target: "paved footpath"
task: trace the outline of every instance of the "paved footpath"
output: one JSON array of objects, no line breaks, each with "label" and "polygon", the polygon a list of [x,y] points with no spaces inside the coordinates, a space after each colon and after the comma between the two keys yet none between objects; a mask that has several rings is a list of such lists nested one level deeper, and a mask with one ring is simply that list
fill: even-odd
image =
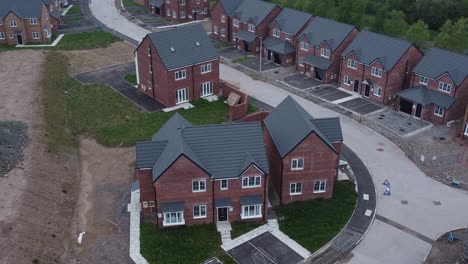
[{"label": "paved footpath", "polygon": [[[348,263],[372,264],[377,263],[421,263],[431,248],[430,242],[449,230],[461,228],[465,228],[468,224],[468,212],[467,207],[468,193],[439,183],[429,178],[412,163],[398,147],[381,135],[363,125],[297,96],[292,96],[309,112],[315,117],[326,117],[341,116],[345,143],[357,154],[367,167],[374,180],[377,194],[377,216],[375,222],[363,240],[353,251],[353,257]],[[221,79],[239,86],[244,92],[257,99],[273,106],[278,105],[290,93],[270,84],[254,80],[246,74],[222,64],[220,68]],[[139,42],[148,32],[129,21],[118,12],[113,0],[92,0],[90,6],[92,14],[109,28],[113,28],[121,34],[126,35]],[[387,179],[391,185],[391,196],[384,196],[385,186],[381,184]]]}]

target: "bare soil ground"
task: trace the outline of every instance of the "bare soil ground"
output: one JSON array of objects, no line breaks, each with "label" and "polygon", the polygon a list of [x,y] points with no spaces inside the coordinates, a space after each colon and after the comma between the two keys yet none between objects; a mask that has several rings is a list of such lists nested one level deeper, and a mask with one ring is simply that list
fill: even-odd
[{"label": "bare soil ground", "polygon": [[439,264],[456,263],[463,248],[463,241],[468,241],[468,229],[464,229],[460,230],[453,231],[457,239],[453,242],[448,242],[448,233],[441,236],[438,240],[433,243],[432,248],[426,259],[425,264]]},{"label": "bare soil ground", "polygon": [[113,65],[120,64],[132,61],[134,59],[133,52],[135,48],[131,45],[125,42],[122,41],[111,44],[108,48],[90,50],[68,51],[63,53],[69,58],[69,74],[72,75],[83,72],[85,72]]}]

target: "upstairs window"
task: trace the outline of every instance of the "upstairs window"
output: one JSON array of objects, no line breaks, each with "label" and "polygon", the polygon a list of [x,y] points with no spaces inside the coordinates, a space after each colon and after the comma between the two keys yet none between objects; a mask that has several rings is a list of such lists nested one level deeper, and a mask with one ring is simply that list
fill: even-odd
[{"label": "upstairs window", "polygon": [[273,36],[279,38],[280,36],[280,30],[277,29],[273,29]]},{"label": "upstairs window", "polygon": [[253,32],[255,32],[255,25],[250,23],[248,25],[248,31]]},{"label": "upstairs window", "polygon": [[183,70],[175,72],[175,80],[179,80],[187,78],[186,77],[186,70]]},{"label": "upstairs window", "polygon": [[201,72],[202,74],[206,73],[211,72],[211,62],[210,64],[206,64],[201,66]]},{"label": "upstairs window", "polygon": [[10,20],[9,23],[10,27],[17,27],[17,23],[16,20]]},{"label": "upstairs window", "polygon": [[375,67],[372,67],[371,71],[371,75],[381,78],[382,76],[382,69],[379,69]]},{"label": "upstairs window", "polygon": [[301,42],[300,44],[300,48],[303,50],[304,50],[308,51],[309,47],[309,44],[305,42]]},{"label": "upstairs window", "polygon": [[321,56],[327,58],[331,57],[330,56],[330,50],[322,48],[321,49]]},{"label": "upstairs window", "polygon": [[247,188],[260,187],[261,185],[261,177],[259,176],[250,176],[248,177],[243,177],[242,180],[242,188]]},{"label": "upstairs window", "polygon": [[239,20],[237,19],[233,19],[233,26],[238,27],[239,27]]},{"label": "upstairs window", "polygon": [[291,164],[291,170],[303,170],[304,168],[304,160],[303,158],[300,158],[296,159],[292,159]]},{"label": "upstairs window", "polygon": [[291,35],[286,33],[285,34],[285,40],[290,40],[291,39]]},{"label": "upstairs window", "polygon": [[348,62],[347,64],[348,68],[357,69],[357,61],[356,61],[349,59],[348,58]]},{"label": "upstairs window", "polygon": [[193,180],[192,183],[192,191],[195,192],[202,192],[206,191],[206,181],[205,179],[201,179],[199,180]]},{"label": "upstairs window", "polygon": [[429,84],[428,83],[428,78],[423,76],[420,76],[419,83],[425,85]]},{"label": "upstairs window", "polygon": [[224,179],[220,181],[220,189],[223,190],[228,190],[228,180],[226,179]]},{"label": "upstairs window", "polygon": [[30,24],[32,25],[36,25],[37,23],[37,18],[30,18]]},{"label": "upstairs window", "polygon": [[180,5],[185,5],[186,3],[186,1],[184,0],[180,0]]},{"label": "upstairs window", "polygon": [[221,22],[223,22],[224,24],[225,20],[225,15],[221,15]]},{"label": "upstairs window", "polygon": [[444,82],[439,82],[439,84],[438,89],[445,92],[450,93],[452,88],[452,85]]}]

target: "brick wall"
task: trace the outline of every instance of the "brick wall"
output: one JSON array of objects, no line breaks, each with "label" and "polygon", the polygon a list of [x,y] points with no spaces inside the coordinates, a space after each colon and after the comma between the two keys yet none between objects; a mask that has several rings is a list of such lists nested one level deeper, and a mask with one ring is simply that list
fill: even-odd
[{"label": "brick wall", "polygon": [[242,118],[242,122],[249,122],[262,121],[268,116],[270,112],[266,111],[258,111],[254,113],[253,113]]},{"label": "brick wall", "polygon": [[247,115],[248,107],[248,97],[245,93],[241,92],[238,88],[228,83],[224,82],[222,82],[222,96],[226,98],[228,98],[231,93],[234,93],[240,96],[240,100],[238,104],[233,106],[229,106],[229,121],[233,121],[241,119]]},{"label": "brick wall", "polygon": [[[211,12],[212,31],[212,35],[211,36],[215,38],[226,42],[230,42],[231,40],[231,20],[225,12],[224,8],[223,8],[221,3],[218,1],[212,9]],[[224,14],[225,18],[224,22],[221,22],[221,16]],[[224,30],[225,33],[223,37],[221,34],[221,29],[225,29]],[[217,28],[217,33],[216,35],[215,28],[216,26]]]},{"label": "brick wall", "polygon": [[450,110],[447,114],[447,116],[446,121],[450,121],[456,119],[462,118],[465,112],[466,106],[467,108],[468,96],[468,78],[465,78],[461,85],[455,88],[455,98],[456,100],[450,109]]},{"label": "brick wall", "polygon": [[[178,22],[186,22],[194,20],[203,20],[209,16],[209,5],[208,0],[186,0],[184,4],[180,4],[180,0],[170,0],[169,3],[165,0],[164,7],[164,12],[161,12],[161,16],[173,21]],[[197,11],[198,17],[195,18],[194,11]],[[185,18],[182,13],[182,12],[185,12]],[[167,11],[169,11],[169,16],[167,12]]]},{"label": "brick wall", "polygon": [[[153,185],[152,176],[152,169],[137,169],[136,174],[139,181],[140,195],[140,201],[142,212],[145,216],[152,217],[156,216],[156,207],[150,207],[150,202],[156,202],[156,196],[155,189]],[[147,209],[143,207],[143,202],[146,202],[148,205]]]},{"label": "brick wall", "polygon": [[264,138],[267,156],[269,164],[270,175],[269,176],[272,186],[277,194],[281,196],[282,173],[282,169],[283,164],[280,156],[277,150],[267,129],[264,129]]}]

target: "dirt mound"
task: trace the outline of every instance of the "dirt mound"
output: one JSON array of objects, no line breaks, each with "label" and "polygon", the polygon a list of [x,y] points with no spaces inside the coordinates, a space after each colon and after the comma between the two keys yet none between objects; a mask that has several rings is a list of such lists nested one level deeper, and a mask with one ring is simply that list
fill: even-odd
[{"label": "dirt mound", "polygon": [[23,150],[28,141],[27,130],[27,126],[25,123],[17,121],[0,121],[0,176],[4,175],[18,164],[23,158]]}]

